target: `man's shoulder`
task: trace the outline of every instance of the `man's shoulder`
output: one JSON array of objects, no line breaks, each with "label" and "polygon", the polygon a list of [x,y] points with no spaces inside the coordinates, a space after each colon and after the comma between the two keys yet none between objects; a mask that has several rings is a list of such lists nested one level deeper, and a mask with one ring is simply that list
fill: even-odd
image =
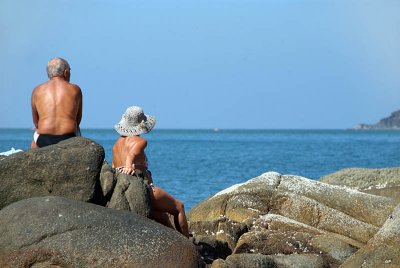
[{"label": "man's shoulder", "polygon": [[58,94],[68,95],[71,96],[75,96],[82,95],[82,93],[80,87],[67,81],[58,81],[57,84],[51,85],[50,83],[47,87],[52,88],[56,91],[53,92],[58,92]]},{"label": "man's shoulder", "polygon": [[40,84],[34,88],[33,88],[32,92],[37,94],[39,92],[43,90],[46,86],[48,82],[49,81],[45,82],[41,84]]},{"label": "man's shoulder", "polygon": [[70,86],[74,87],[75,88],[80,89],[79,85],[72,83],[68,82]]},{"label": "man's shoulder", "polygon": [[69,88],[74,91],[76,92],[74,93],[81,94],[82,94],[81,88],[77,85],[75,84],[69,83]]}]

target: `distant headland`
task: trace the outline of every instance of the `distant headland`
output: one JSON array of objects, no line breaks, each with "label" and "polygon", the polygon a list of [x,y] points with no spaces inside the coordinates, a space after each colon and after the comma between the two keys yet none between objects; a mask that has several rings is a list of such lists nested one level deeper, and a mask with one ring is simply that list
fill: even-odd
[{"label": "distant headland", "polygon": [[399,129],[400,131],[400,110],[394,112],[388,117],[381,119],[378,123],[370,125],[368,124],[359,124],[352,128],[358,130],[378,129]]}]

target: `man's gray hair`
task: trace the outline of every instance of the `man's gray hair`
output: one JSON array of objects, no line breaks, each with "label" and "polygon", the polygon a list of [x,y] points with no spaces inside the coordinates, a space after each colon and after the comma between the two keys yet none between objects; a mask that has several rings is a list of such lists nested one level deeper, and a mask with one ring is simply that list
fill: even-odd
[{"label": "man's gray hair", "polygon": [[70,66],[66,60],[62,58],[58,58],[58,57],[50,60],[47,65],[47,74],[49,78],[50,78],[63,75],[65,70],[70,70]]}]

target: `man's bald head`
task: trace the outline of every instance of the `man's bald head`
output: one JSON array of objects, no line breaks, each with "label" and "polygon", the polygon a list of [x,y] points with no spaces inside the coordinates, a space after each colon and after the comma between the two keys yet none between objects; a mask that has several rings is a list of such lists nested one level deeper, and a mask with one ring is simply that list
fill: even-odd
[{"label": "man's bald head", "polygon": [[70,71],[70,66],[66,60],[61,58],[60,58],[57,57],[50,60],[47,65],[47,74],[49,78],[60,76],[64,76],[64,71],[66,70]]}]

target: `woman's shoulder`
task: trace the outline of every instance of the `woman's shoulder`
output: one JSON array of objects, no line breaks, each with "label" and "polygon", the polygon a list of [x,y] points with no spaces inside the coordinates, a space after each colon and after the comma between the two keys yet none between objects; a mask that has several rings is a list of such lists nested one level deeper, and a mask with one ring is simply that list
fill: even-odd
[{"label": "woman's shoulder", "polygon": [[140,144],[146,145],[147,144],[147,140],[145,138],[138,136],[130,136],[132,137],[127,137],[126,140],[127,143]]},{"label": "woman's shoulder", "polygon": [[140,136],[129,136],[125,138],[128,139],[126,140],[139,142],[142,141],[146,141],[146,139]]},{"label": "woman's shoulder", "polygon": [[114,146],[114,147],[119,145],[123,143],[125,141],[125,137],[122,136],[120,137],[115,141]]}]

